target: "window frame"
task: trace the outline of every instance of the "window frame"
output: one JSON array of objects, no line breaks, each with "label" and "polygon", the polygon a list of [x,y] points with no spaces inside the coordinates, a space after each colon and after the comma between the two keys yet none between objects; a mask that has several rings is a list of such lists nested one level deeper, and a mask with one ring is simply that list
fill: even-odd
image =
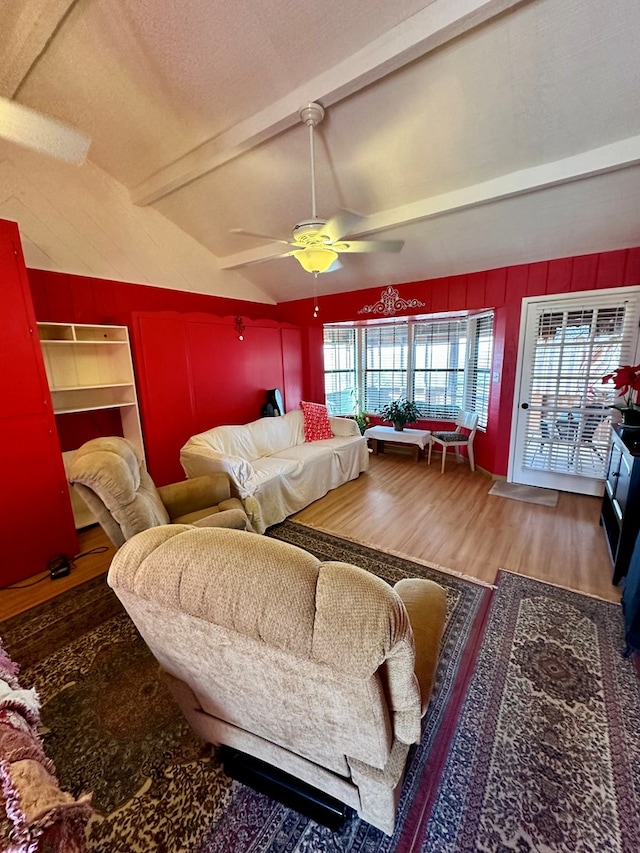
[{"label": "window frame", "polygon": [[[356,395],[358,384],[358,365],[356,361],[358,350],[357,340],[359,329],[341,324],[326,324],[323,329],[323,359],[325,363],[324,376],[325,402],[331,415],[355,414],[358,403]],[[354,351],[350,359],[352,366],[326,368],[326,351],[327,347],[326,334],[328,328],[338,332],[342,331],[351,333],[352,340],[351,345]],[[328,398],[336,396],[338,401],[345,399],[347,394],[349,396],[350,406],[348,411],[344,411],[343,406],[336,407],[341,410],[336,412],[334,402]],[[348,383],[349,387],[354,389],[353,392],[346,391],[339,378],[349,374],[353,375],[353,381]],[[349,342],[332,343],[334,350],[334,362],[339,363],[340,359],[339,348]],[[333,382],[328,384],[327,377],[332,377]]]},{"label": "window frame", "polygon": [[[495,313],[493,309],[485,309],[481,311],[464,313],[455,312],[376,323],[337,323],[324,325],[325,347],[327,330],[340,328],[354,332],[352,358],[354,382],[351,398],[353,402],[349,410],[335,411],[330,413],[349,416],[361,412],[374,414],[382,402],[379,392],[380,384],[370,386],[378,389],[378,404],[370,407],[373,395],[367,386],[367,373],[404,373],[403,389],[395,395],[415,399],[416,374],[433,374],[443,370],[463,374],[455,384],[454,403],[429,404],[425,401],[415,400],[425,420],[453,421],[461,409],[475,411],[478,397],[483,401],[480,407],[478,428],[482,431],[487,429],[493,365],[494,327]],[[388,327],[405,327],[406,334],[405,355],[398,367],[368,367],[367,340],[372,330],[380,330],[379,341]],[[420,327],[432,327],[438,324],[443,327],[451,323],[451,329],[443,328],[443,340],[449,343],[450,350],[445,369],[416,366],[416,339],[420,340]],[[447,366],[453,346],[462,360],[462,365]],[[325,394],[329,393],[327,378],[341,372],[335,369],[325,370]],[[480,358],[481,343],[488,340],[489,351],[484,359]],[[429,383],[424,379],[423,386],[428,389]],[[457,325],[457,335],[450,332]],[[465,352],[459,353],[461,345]],[[445,387],[454,387],[450,382]],[[429,362],[429,355],[423,361]],[[378,356],[378,364],[383,360]]]}]

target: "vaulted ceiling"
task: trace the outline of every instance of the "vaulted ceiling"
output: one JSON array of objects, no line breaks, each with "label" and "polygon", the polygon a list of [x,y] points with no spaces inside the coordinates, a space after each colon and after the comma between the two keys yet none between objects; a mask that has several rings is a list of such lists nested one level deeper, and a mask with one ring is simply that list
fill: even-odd
[{"label": "vaulted ceiling", "polygon": [[[351,236],[405,240],[400,254],[344,254],[341,269],[318,277],[320,293],[336,293],[544,259],[640,245],[640,62],[638,55],[640,4],[635,0],[369,0],[301,4],[292,0],[33,0],[26,3],[0,3],[0,94],[85,131],[92,138],[88,162],[77,170],[38,153],[21,154],[14,143],[0,143],[0,162],[10,162],[15,191],[0,190],[0,216],[17,219],[26,236],[28,264],[73,272],[83,271],[80,258],[92,274],[266,301],[284,301],[308,295],[314,279],[292,258],[274,258],[284,247],[273,240],[229,233],[237,227],[287,241],[295,224],[311,215],[309,132],[298,113],[307,102],[320,102],[327,112],[315,135],[317,206],[322,219],[345,207],[368,217]],[[55,198],[79,196],[79,182],[96,217],[118,196],[118,214],[154,238],[138,247],[133,268],[109,258],[109,241],[87,261],[88,244],[97,242],[78,221],[61,236]],[[56,176],[45,202],[30,202]],[[176,269],[167,279],[153,268]]]}]

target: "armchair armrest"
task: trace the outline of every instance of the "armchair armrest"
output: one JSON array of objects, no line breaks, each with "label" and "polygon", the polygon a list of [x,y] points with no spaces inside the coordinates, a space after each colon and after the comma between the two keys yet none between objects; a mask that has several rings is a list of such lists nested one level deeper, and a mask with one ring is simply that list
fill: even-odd
[{"label": "armchair armrest", "polygon": [[215,507],[222,502],[230,498],[230,484],[229,479],[224,473],[210,474],[163,486],[157,488],[161,500],[168,512],[170,519],[174,519],[210,507]]},{"label": "armchair armrest", "polygon": [[350,418],[333,416],[329,416],[329,421],[332,433],[336,436],[346,437],[347,436],[360,436],[360,430],[356,421]]},{"label": "armchair armrest", "polygon": [[180,461],[188,478],[195,478],[207,474],[222,473],[226,474],[237,491],[239,497],[244,498],[253,493],[255,487],[247,486],[247,482],[254,474],[253,466],[246,460],[238,456],[222,454],[204,447],[191,446],[187,449],[183,448],[180,453]]},{"label": "armchair armrest", "polygon": [[417,578],[404,578],[393,587],[401,599],[408,614],[414,637],[415,647],[415,673],[420,686],[421,708],[422,717],[425,714],[433,685],[440,648],[440,644],[444,628],[446,615],[446,591],[435,582]]},{"label": "armchair armrest", "polygon": [[218,527],[248,531],[253,532],[251,524],[244,510],[239,508],[228,508],[198,520],[193,523],[195,527]]}]

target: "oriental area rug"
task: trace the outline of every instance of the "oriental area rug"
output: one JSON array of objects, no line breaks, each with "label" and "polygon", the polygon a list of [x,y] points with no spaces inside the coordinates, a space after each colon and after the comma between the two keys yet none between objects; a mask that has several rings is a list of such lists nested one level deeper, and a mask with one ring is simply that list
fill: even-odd
[{"label": "oriental area rug", "polygon": [[388,837],[350,814],[342,829],[333,832],[226,777],[213,749],[193,737],[159,678],[156,664],[103,578],[94,580],[20,616],[0,624],[4,647],[21,667],[21,682],[40,691],[45,752],[54,762],[61,785],[76,796],[91,790],[95,812],[88,829],[88,850],[151,853],[356,853],[476,851],[529,853],[563,851],[637,851],[640,829],[638,806],[640,799],[640,689],[633,664],[622,656],[622,622],[619,607],[507,573],[500,573],[497,591],[427,565],[390,555],[288,521],[271,529],[268,534],[305,548],[321,558],[349,561],[394,582],[405,576],[424,576],[443,584],[448,594],[448,616],[434,692],[424,723],[422,743],[411,751],[394,836]]}]

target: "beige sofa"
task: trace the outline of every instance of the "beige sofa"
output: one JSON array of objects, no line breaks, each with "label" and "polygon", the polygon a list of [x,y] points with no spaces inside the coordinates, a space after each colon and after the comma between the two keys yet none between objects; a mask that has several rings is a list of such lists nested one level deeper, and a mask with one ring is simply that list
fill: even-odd
[{"label": "beige sofa", "polygon": [[446,609],[445,589],[424,579],[403,579],[393,587],[367,571],[342,562],[322,562],[304,550],[278,540],[241,531],[172,525],[149,529],[130,540],[115,554],[107,579],[163,669],[176,698],[194,731],[207,742],[227,745],[276,767],[354,808],[362,819],[391,835],[410,745],[419,741],[435,674]]},{"label": "beige sofa", "polygon": [[190,438],[180,451],[180,461],[188,478],[224,471],[231,480],[234,491],[242,501],[255,530],[261,533],[268,527],[283,520],[347,481],[357,478],[369,465],[367,442],[361,435],[357,424],[349,418],[329,417],[333,438],[305,443],[303,412],[295,409],[281,417],[263,418],[245,425],[218,426]]}]

